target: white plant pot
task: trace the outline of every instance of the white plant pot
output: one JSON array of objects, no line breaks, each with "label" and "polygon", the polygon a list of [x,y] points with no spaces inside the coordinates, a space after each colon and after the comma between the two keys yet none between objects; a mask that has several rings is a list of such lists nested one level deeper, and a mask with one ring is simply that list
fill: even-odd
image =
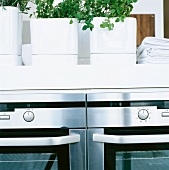
[{"label": "white plant pot", "polygon": [[[45,63],[46,65],[65,64],[65,61],[64,56],[66,56],[66,63],[74,63],[71,56],[76,56],[76,61],[77,59],[78,47],[78,31],[77,20],[73,19],[73,24],[69,24],[70,20],[69,18],[48,18],[46,19],[33,19],[30,21],[31,27],[31,34],[32,54],[32,64],[35,65],[40,65]],[[56,59],[54,58],[56,55]]]},{"label": "white plant pot", "polygon": [[90,59],[90,64],[93,65],[132,65],[136,64],[136,54],[91,54]]},{"label": "white plant pot", "polygon": [[21,66],[22,65],[22,61],[21,56],[17,55],[0,55],[0,66],[6,66],[4,67],[9,66]]},{"label": "white plant pot", "polygon": [[65,65],[69,66],[73,65],[77,65],[77,55],[32,55],[32,65],[35,66],[58,66]]},{"label": "white plant pot", "polygon": [[48,54],[46,55],[65,54],[77,54],[77,21],[73,20],[74,24],[69,24],[70,20],[71,19],[65,18],[49,18],[45,19],[33,19],[30,21],[31,27],[31,36],[32,52],[33,56],[35,53],[36,55],[43,54],[41,55]]},{"label": "white plant pot", "polygon": [[115,24],[115,25],[114,29],[110,31],[106,28],[100,28],[100,25],[105,18],[101,17],[97,17],[93,19],[94,28],[92,32],[91,30],[90,37],[90,48],[91,54],[105,54],[124,53],[136,53],[136,19],[134,18],[128,17],[130,18],[126,18],[124,22],[121,22],[115,23],[115,19],[110,20],[113,21]]},{"label": "white plant pot", "polygon": [[93,20],[94,27],[93,31],[90,32],[90,64],[93,65],[104,65],[109,64],[107,65],[126,64],[133,64],[131,65],[136,64],[136,19],[134,18],[126,18],[124,22],[121,22],[115,23],[115,18],[111,20],[115,25],[114,29],[110,31],[106,28],[100,28],[100,25],[105,18],[97,17]]},{"label": "white plant pot", "polygon": [[[1,66],[16,65],[21,64],[20,59],[21,59],[22,43],[22,15],[18,9],[19,8],[13,7],[5,7],[5,9],[4,10],[1,6],[0,8],[0,58]],[[5,57],[6,55],[6,59]]]},{"label": "white plant pot", "polygon": [[19,12],[18,8],[14,7],[5,7],[5,10],[0,7],[0,56],[1,54],[8,55],[12,54],[15,55],[21,55],[22,33],[22,27],[21,29],[22,21],[22,16]]}]

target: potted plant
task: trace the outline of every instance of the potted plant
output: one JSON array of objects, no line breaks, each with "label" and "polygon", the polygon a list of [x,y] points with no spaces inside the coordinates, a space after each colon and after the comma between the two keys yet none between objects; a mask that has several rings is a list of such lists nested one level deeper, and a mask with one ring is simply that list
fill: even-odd
[{"label": "potted plant", "polygon": [[133,8],[133,3],[137,3],[137,0],[84,0],[84,7],[83,11],[78,19],[83,25],[82,30],[91,29],[90,34],[90,52],[91,64],[110,64],[114,63],[118,64],[119,63],[132,64],[136,62],[136,19],[129,17],[131,12]]},{"label": "potted plant", "polygon": [[[118,60],[123,58],[125,56],[126,61],[132,61],[134,62],[133,58],[135,57],[136,49],[136,20],[133,18],[128,18],[133,7],[132,4],[138,1],[136,0],[68,0],[64,0],[59,3],[55,4],[56,1],[52,0],[35,0],[36,10],[34,14],[37,19],[31,19],[31,29],[32,55],[32,64],[46,65],[48,61],[50,65],[56,63],[60,64],[57,59],[64,60],[65,64],[71,64],[70,59],[71,57],[75,57],[77,62],[77,54],[83,55],[87,55],[89,53],[90,57],[97,61],[102,61],[100,62],[106,61],[106,57],[111,60],[113,55],[118,56]],[[79,27],[83,30],[91,30],[91,32],[85,34],[81,31],[79,31]],[[86,39],[90,40],[86,43]],[[87,39],[86,36],[90,36]]]},{"label": "potted plant", "polygon": [[0,43],[0,65],[3,66],[17,65],[21,65],[22,37],[22,12],[25,12],[30,9],[27,6],[28,0],[0,0],[0,36],[1,34]]},{"label": "potted plant", "polygon": [[70,64],[68,65],[73,65],[77,64],[78,44],[78,29],[77,20],[75,19],[78,14],[80,5],[80,0],[66,0],[62,2],[56,4],[54,0],[35,0],[36,10],[33,14],[36,18],[30,20],[31,30],[32,57],[32,65],[55,65],[59,64],[59,65],[63,64],[65,65]]}]

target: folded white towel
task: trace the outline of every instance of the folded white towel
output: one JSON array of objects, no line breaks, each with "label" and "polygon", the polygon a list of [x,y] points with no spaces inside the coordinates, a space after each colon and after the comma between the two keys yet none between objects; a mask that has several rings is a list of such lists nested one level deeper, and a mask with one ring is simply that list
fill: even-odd
[{"label": "folded white towel", "polygon": [[147,37],[145,38],[144,39],[139,47],[138,46],[137,53],[137,57],[139,57],[144,50],[144,49],[148,48],[163,49],[168,49],[169,51],[169,39],[165,38],[148,37]]},{"label": "folded white towel", "polygon": [[169,60],[165,61],[166,60],[161,61],[161,60],[154,61],[153,59],[153,62],[150,58],[149,60],[145,59],[146,60],[142,59],[141,59],[138,64],[169,64]]},{"label": "folded white towel", "polygon": [[159,64],[163,63],[164,64],[168,64],[169,62],[169,49],[159,49],[147,48],[139,55],[138,60],[138,64],[149,63]]}]

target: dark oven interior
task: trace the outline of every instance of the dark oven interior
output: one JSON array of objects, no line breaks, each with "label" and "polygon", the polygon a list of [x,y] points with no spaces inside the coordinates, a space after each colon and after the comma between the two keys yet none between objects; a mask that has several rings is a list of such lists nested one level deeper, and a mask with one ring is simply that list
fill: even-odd
[{"label": "dark oven interior", "polygon": [[[153,143],[122,144],[113,144],[105,143],[104,146],[104,152],[105,156],[104,158],[105,166],[105,170],[144,170],[150,170],[159,169],[168,170],[169,168],[168,162],[169,160],[169,143],[155,143],[151,142]],[[162,134],[169,134],[169,127],[165,126],[167,127],[140,127],[110,128],[106,128],[104,129],[104,133],[108,135],[141,135]]]},{"label": "dark oven interior", "polygon": [[[7,170],[31,170],[35,169],[42,170],[55,170],[59,169],[64,170],[69,170],[70,168],[69,153],[69,145],[58,145],[56,146],[1,146],[0,149],[0,169]],[[1,129],[0,132],[0,140],[4,138],[7,139],[11,140],[14,138],[28,138],[28,139],[32,137],[54,137],[65,136],[69,134],[69,129],[65,128],[62,128],[58,129]]]}]

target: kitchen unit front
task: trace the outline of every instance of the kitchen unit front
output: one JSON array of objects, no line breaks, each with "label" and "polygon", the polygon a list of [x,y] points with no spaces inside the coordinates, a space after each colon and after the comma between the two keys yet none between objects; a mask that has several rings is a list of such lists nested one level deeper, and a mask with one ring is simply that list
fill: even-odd
[{"label": "kitchen unit front", "polygon": [[7,170],[62,170],[86,170],[86,146],[85,142],[86,138],[86,123],[85,98],[85,94],[59,94],[54,92],[22,91],[13,91],[9,92],[1,92],[0,97],[0,169]]},{"label": "kitchen unit front", "polygon": [[31,170],[35,169],[42,170],[125,170],[146,169],[144,170],[161,169],[168,170],[169,152],[169,91],[139,92],[116,92],[88,93],[88,90],[81,93],[59,93],[55,91],[35,90],[26,91],[22,90],[20,91],[1,91],[0,98],[0,169],[7,170]]},{"label": "kitchen unit front", "polygon": [[136,93],[107,93],[89,94],[87,97],[88,102],[87,115],[88,128],[87,132],[88,144],[88,169],[91,170],[139,170],[146,169],[144,170],[162,169],[167,170],[169,167],[168,163],[169,159],[169,96],[169,92],[148,92]]}]

